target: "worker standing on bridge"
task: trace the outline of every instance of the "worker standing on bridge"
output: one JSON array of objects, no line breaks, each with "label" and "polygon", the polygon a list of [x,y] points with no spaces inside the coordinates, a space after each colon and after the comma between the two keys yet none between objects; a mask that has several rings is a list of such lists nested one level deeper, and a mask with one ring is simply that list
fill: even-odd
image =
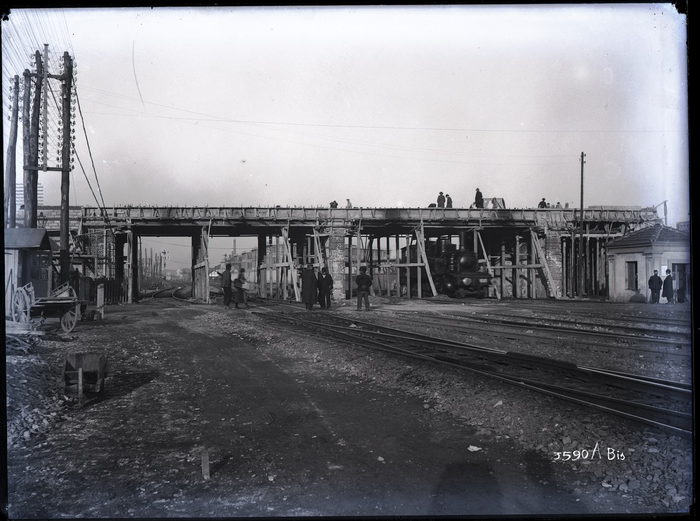
[{"label": "worker standing on bridge", "polygon": [[474,204],[475,208],[483,208],[483,196],[478,187],[476,191]]},{"label": "worker standing on bridge", "polygon": [[312,310],[317,298],[317,279],[313,269],[313,264],[309,263],[302,273],[302,300],[305,304],[308,311]]},{"label": "worker standing on bridge", "polygon": [[439,192],[439,194],[437,198],[437,207],[442,208],[444,208],[445,204],[445,197],[443,194],[443,192]]},{"label": "worker standing on bridge", "polygon": [[235,308],[239,310],[239,304],[245,304],[246,307],[250,307],[247,302],[246,291],[244,286],[246,282],[245,275],[244,276],[245,269],[241,268],[237,277],[233,282],[233,284],[237,291],[237,298]]},{"label": "worker standing on bridge", "polygon": [[452,199],[449,194],[446,194],[446,208],[452,208],[453,206]]},{"label": "worker standing on bridge", "polygon": [[229,310],[230,303],[232,299],[232,291],[231,264],[227,263],[223,272],[221,276],[221,286],[223,290],[224,300],[224,308]]},{"label": "worker standing on bridge", "polygon": [[364,301],[366,310],[370,311],[369,300],[369,292],[372,285],[372,279],[366,272],[366,267],[362,266],[360,269],[360,274],[356,277],[357,291],[357,311],[361,311],[362,303]]}]

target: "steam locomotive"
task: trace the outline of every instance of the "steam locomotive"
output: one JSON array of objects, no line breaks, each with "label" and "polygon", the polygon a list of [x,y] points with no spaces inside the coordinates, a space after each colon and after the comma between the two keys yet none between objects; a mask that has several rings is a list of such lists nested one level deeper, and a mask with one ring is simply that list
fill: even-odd
[{"label": "steam locomotive", "polygon": [[[455,298],[465,298],[470,297],[483,298],[488,296],[488,289],[493,277],[480,269],[477,254],[466,247],[466,231],[460,234],[460,245],[453,244],[449,236],[443,236],[435,240],[427,239],[425,244],[429,267],[437,292]],[[402,262],[415,262],[419,257],[416,244],[412,244],[407,248],[402,249]],[[401,286],[407,286],[405,271],[410,271],[411,280],[410,285],[412,292],[416,292],[417,284],[417,270],[401,270]],[[430,295],[430,286],[426,271],[421,269],[422,279],[422,292]]]}]

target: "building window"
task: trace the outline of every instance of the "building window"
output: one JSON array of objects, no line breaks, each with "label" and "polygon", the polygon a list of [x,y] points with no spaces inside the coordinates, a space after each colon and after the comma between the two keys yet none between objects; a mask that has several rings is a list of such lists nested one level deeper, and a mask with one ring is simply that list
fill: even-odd
[{"label": "building window", "polygon": [[638,290],[638,279],[637,262],[626,262],[626,289],[631,290]]}]

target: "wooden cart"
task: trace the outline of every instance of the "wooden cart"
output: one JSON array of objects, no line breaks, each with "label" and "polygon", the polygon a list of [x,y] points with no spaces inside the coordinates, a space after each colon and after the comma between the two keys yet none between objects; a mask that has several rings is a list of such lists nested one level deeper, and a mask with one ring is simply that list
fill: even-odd
[{"label": "wooden cart", "polygon": [[28,323],[32,315],[39,315],[43,317],[58,316],[63,331],[69,333],[73,331],[81,315],[81,307],[84,303],[79,300],[75,291],[69,284],[65,283],[57,288],[47,297],[36,298],[32,282],[15,290],[12,301],[11,317],[14,322],[23,323]]}]

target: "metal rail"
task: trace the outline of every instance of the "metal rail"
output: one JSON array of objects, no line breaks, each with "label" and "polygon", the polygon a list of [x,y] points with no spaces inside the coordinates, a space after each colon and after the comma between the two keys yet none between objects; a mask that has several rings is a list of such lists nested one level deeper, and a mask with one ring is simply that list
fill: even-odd
[{"label": "metal rail", "polygon": [[[430,327],[437,327],[443,325],[448,327],[454,331],[462,331],[468,333],[477,333],[480,335],[510,338],[518,338],[530,341],[536,340],[543,337],[533,334],[538,329],[536,325],[528,325],[528,329],[532,330],[532,333],[525,332],[521,333],[513,331],[514,328],[508,328],[507,331],[493,327],[489,329],[482,328],[475,332],[474,326],[459,325],[459,321],[452,319],[447,319],[441,322],[437,317],[431,321],[418,320],[412,317],[402,320],[410,320],[412,324],[423,325]],[[604,349],[605,350],[613,349],[619,351],[630,351],[636,353],[648,353],[654,355],[665,355],[684,358],[690,357],[689,347],[685,352],[678,352],[677,344],[673,344],[674,347],[669,347],[661,346],[654,349],[647,349],[618,344],[602,344],[584,338],[586,335],[582,332],[581,336],[585,336],[575,340],[577,346],[586,345],[598,350]],[[546,329],[542,329],[540,333],[546,333],[553,339],[566,343],[572,340],[562,340]]]},{"label": "metal rail", "polygon": [[[410,316],[411,323],[422,324],[434,327],[441,325],[447,326],[454,330],[458,330],[473,333],[474,326],[461,325],[465,322],[470,321],[490,326],[490,329],[482,328],[477,331],[481,335],[502,336],[532,340],[537,337],[532,333],[520,333],[513,330],[526,327],[530,331],[540,331],[552,336],[557,335],[566,335],[576,338],[577,345],[589,345],[595,348],[601,348],[631,351],[682,357],[690,357],[690,345],[689,341],[680,342],[657,338],[645,338],[623,334],[617,334],[567,328],[553,328],[545,324],[526,323],[512,324],[502,324],[495,321],[491,322],[461,315],[457,318],[451,318],[439,315],[435,315],[430,322],[417,320]],[[601,338],[632,341],[627,343],[613,343],[603,345],[588,339],[592,336],[596,336]],[[654,344],[656,349],[645,349],[637,347],[630,347],[628,344],[641,339],[643,344]],[[402,317],[406,314],[397,313],[396,316]]]},{"label": "metal rail", "polygon": [[[565,327],[548,324],[542,324],[528,323],[520,321],[513,321],[481,316],[477,317],[459,314],[450,314],[449,317],[454,317],[455,320],[476,322],[488,324],[495,324],[507,327],[520,328],[525,327],[530,329],[534,328],[578,336],[582,335],[589,336],[595,336],[605,338],[612,338],[638,342],[672,345],[677,345],[680,341],[689,342],[689,333],[667,331],[647,330],[642,332],[648,335],[654,334],[681,337],[681,340],[675,340],[655,337],[636,335],[625,333],[619,333],[608,331],[595,331],[588,329],[584,330],[570,327]],[[597,326],[618,329],[627,329],[623,326],[605,325],[600,324]],[[642,331],[638,327],[635,331]],[[443,314],[440,318],[446,318]],[[539,320],[534,317],[533,320]]]}]

